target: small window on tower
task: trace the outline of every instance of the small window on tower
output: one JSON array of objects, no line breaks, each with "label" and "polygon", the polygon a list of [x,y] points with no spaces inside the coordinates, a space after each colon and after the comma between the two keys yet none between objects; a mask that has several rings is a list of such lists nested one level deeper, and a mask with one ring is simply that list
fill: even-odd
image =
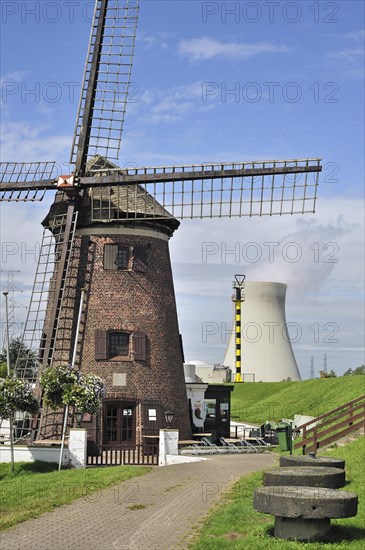
[{"label": "small window on tower", "polygon": [[130,352],[129,347],[129,342],[130,338],[128,333],[124,332],[109,332],[108,337],[109,335],[109,358],[122,357],[128,357]]},{"label": "small window on tower", "polygon": [[130,256],[128,247],[118,245],[118,249],[116,258],[115,262],[118,270],[127,270],[129,267],[129,258]]},{"label": "small window on tower", "polygon": [[122,330],[113,329],[109,330],[97,329],[95,332],[95,361],[146,361],[148,357],[147,339],[145,333],[141,331],[129,332]]},{"label": "small window on tower", "polygon": [[131,261],[132,257],[130,247],[116,244],[106,244],[104,247],[104,270],[129,270],[131,267]]}]

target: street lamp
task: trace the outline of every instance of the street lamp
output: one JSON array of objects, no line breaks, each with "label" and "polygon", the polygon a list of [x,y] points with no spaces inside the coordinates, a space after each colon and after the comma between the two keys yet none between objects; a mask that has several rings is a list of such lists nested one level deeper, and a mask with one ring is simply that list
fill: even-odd
[{"label": "street lamp", "polygon": [[6,340],[7,360],[7,374],[9,378],[10,376],[10,353],[9,332],[9,324],[8,303],[8,291],[3,291],[3,295],[5,299],[5,313],[6,329],[5,327],[6,333]]},{"label": "street lamp", "polygon": [[83,416],[83,413],[77,410],[76,410],[74,414],[75,414],[75,416],[77,425],[80,429],[82,420]]},{"label": "street lamp", "polygon": [[[9,331],[9,325],[8,302],[8,291],[4,291],[3,293],[5,300],[5,306],[6,336],[7,358],[7,376],[10,377],[10,354]],[[11,471],[14,472],[14,443],[13,422],[14,420],[12,411],[9,416],[10,441],[11,453]]]},{"label": "street lamp", "polygon": [[167,429],[169,429],[172,422],[174,416],[174,412],[171,409],[167,409],[165,412],[165,418],[167,426]]}]

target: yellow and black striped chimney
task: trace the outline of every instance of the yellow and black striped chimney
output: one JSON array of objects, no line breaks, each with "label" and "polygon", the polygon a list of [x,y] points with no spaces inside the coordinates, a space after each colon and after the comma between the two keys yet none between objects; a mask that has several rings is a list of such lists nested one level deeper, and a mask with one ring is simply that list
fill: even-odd
[{"label": "yellow and black striped chimney", "polygon": [[233,287],[235,291],[235,295],[233,296],[233,300],[235,303],[235,368],[236,372],[234,381],[239,383],[243,382],[243,379],[241,369],[241,304],[244,300],[244,296],[243,292],[245,284],[245,275],[235,274],[235,280],[233,283]]}]

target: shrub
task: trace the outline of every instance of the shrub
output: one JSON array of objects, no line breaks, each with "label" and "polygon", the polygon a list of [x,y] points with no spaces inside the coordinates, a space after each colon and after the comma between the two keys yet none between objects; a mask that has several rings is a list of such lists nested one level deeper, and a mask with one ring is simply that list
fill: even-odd
[{"label": "shrub", "polygon": [[13,412],[18,411],[27,412],[31,414],[36,414],[39,409],[38,403],[33,393],[32,387],[26,382],[21,379],[6,377],[8,378],[0,379],[0,418],[8,419]]}]

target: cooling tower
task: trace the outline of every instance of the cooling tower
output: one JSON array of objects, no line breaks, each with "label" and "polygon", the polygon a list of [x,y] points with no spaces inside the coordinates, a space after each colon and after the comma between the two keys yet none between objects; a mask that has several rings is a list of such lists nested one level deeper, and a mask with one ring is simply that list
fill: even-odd
[{"label": "cooling tower", "polygon": [[[295,380],[301,379],[288,334],[285,311],[286,284],[274,282],[247,282],[243,292],[244,298],[241,315],[241,357],[243,381],[253,381],[274,382],[288,379]],[[235,330],[233,328],[223,365],[229,366],[235,373]]]}]

